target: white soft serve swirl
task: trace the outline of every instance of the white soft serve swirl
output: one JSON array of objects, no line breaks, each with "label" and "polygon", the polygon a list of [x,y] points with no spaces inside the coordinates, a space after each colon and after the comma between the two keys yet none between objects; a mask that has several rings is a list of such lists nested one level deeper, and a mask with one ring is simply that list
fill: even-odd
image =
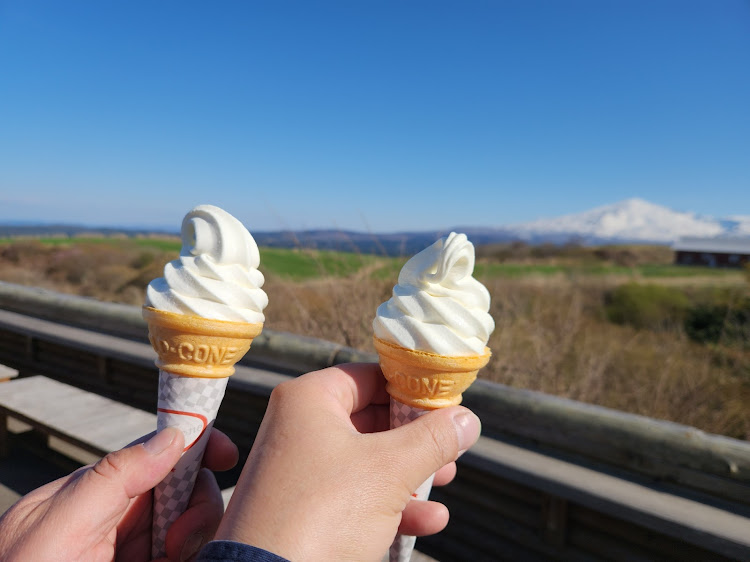
[{"label": "white soft serve swirl", "polygon": [[267,294],[261,289],[265,276],[257,269],[260,262],[259,250],[253,238],[240,221],[222,209],[209,205],[201,205],[196,207],[185,216],[182,223],[182,247],[180,257],[164,266],[164,277],[154,279],[149,285],[146,292],[146,305],[162,310],[213,319],[254,323],[264,322],[263,310],[268,304]]},{"label": "white soft serve swirl", "polygon": [[465,235],[452,232],[413,257],[403,266],[391,298],[379,306],[373,324],[375,336],[406,348],[450,356],[483,354],[489,337],[495,326],[489,313],[490,295],[484,285],[472,277],[475,259],[474,248]]}]

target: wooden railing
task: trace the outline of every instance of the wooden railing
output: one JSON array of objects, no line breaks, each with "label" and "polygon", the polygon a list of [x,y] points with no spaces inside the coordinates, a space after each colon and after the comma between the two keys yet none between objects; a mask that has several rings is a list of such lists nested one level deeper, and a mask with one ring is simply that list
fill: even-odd
[{"label": "wooden railing", "polygon": [[[451,485],[433,490],[433,498],[450,506],[452,522],[442,534],[420,539],[417,547],[439,560],[750,560],[750,443],[701,432],[697,429],[479,380],[466,392],[464,403],[483,419],[483,436],[477,446],[459,460],[459,476]],[[43,374],[149,411],[155,409],[156,371],[139,308],[110,304],[0,283],[0,361],[26,374]],[[248,452],[273,387],[288,376],[342,362],[377,360],[373,355],[323,341],[270,331],[254,342],[246,362],[232,378],[216,424],[239,443],[243,456]]]}]

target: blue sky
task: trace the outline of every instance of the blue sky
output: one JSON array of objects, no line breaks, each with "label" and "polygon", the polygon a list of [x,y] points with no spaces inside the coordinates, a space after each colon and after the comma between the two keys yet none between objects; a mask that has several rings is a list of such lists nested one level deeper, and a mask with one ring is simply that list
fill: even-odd
[{"label": "blue sky", "polygon": [[244,221],[251,231],[290,228],[336,228],[385,232],[466,226],[497,226],[581,211],[635,196],[679,210],[719,216],[750,212],[750,2],[737,0],[627,0],[285,1],[78,1],[0,0],[0,220],[178,227],[184,213],[199,202],[220,205]]}]

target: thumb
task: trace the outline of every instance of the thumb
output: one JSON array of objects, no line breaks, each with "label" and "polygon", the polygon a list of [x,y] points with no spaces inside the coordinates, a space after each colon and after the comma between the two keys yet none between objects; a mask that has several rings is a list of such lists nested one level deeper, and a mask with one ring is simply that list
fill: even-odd
[{"label": "thumb", "polygon": [[132,446],[110,453],[81,474],[69,488],[69,500],[80,513],[88,513],[93,520],[104,521],[107,517],[118,518],[129,504],[130,500],[150,490],[166,476],[179,460],[184,446],[184,437],[178,428],[166,428],[144,443]]},{"label": "thumb", "polygon": [[465,407],[457,406],[436,410],[421,416],[408,424],[389,431],[396,456],[403,464],[401,473],[407,486],[413,491],[440,468],[453,461],[477,441],[481,431],[481,422],[473,412]]}]

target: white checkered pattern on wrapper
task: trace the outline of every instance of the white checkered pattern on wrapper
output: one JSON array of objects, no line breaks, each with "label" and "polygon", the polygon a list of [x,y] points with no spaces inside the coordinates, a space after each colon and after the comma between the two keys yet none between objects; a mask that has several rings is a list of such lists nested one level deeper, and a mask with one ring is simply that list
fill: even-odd
[{"label": "white checkered pattern on wrapper", "polygon": [[186,510],[202,459],[202,454],[199,457],[181,467],[176,467],[154,490],[153,529],[153,541],[154,557],[165,555],[165,543],[168,530],[180,515]]},{"label": "white checkered pattern on wrapper", "polygon": [[[167,533],[171,525],[186,509],[202,459],[208,437],[225,392],[228,378],[204,378],[180,376],[160,370],[157,429],[160,431],[169,426],[179,427],[186,436],[186,450],[177,465],[154,490],[154,500],[152,534],[152,556],[156,558],[166,556],[165,543]],[[206,420],[204,426],[201,417]]]},{"label": "white checkered pattern on wrapper", "polygon": [[[403,404],[392,398],[390,399],[390,428],[396,428],[406,424],[429,412],[431,410],[422,409]],[[416,542],[416,537],[412,536],[397,534],[389,550],[389,562],[409,562]],[[414,498],[420,500],[426,500],[429,496],[433,480],[432,476],[415,491]]]},{"label": "white checkered pattern on wrapper", "polygon": [[228,378],[214,379],[174,375],[160,370],[160,380],[158,402],[158,408],[174,409],[172,405],[180,404],[182,410],[195,413],[210,412],[217,412],[224,396]]}]

